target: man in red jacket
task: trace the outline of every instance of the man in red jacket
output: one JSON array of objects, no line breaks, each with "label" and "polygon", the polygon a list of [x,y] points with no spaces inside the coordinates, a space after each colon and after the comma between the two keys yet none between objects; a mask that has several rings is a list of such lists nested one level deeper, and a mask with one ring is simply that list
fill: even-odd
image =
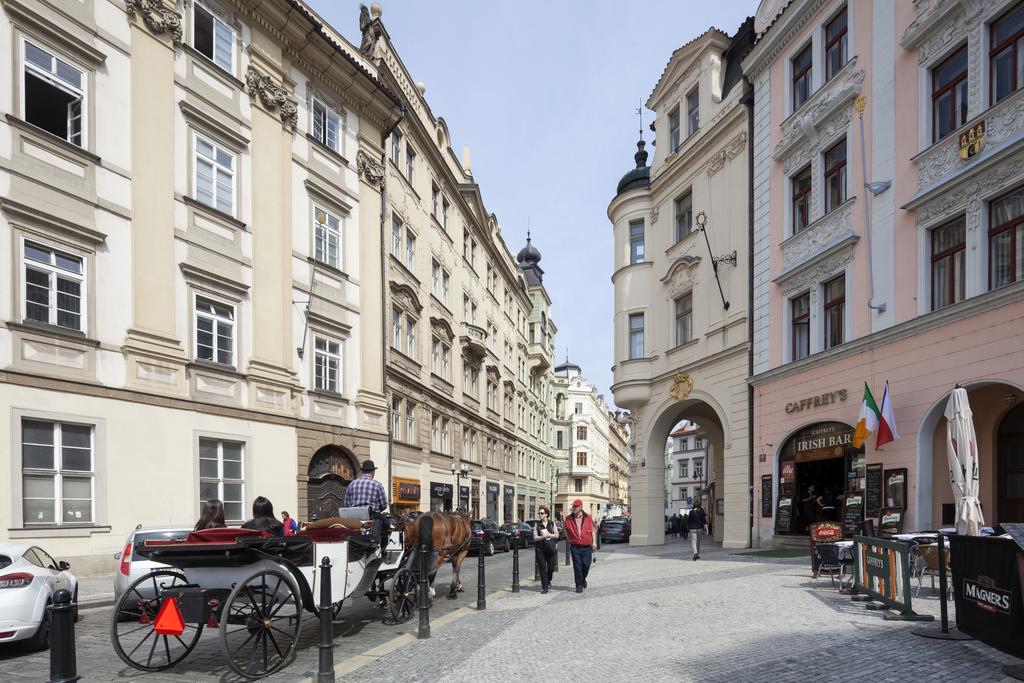
[{"label": "man in red jacket", "polygon": [[596,542],[592,517],[583,512],[583,505],[581,499],[577,499],[572,502],[573,512],[564,522],[564,526],[573,564],[577,594],[587,587],[587,579],[592,559],[592,553],[596,546]]}]

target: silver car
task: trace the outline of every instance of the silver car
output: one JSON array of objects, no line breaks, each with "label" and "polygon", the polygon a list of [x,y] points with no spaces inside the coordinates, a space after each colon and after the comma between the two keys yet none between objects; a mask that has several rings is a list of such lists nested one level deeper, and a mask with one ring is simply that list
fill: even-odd
[{"label": "silver car", "polygon": [[144,528],[140,525],[130,533],[122,550],[113,556],[120,562],[114,576],[115,603],[134,581],[147,574],[153,569],[168,568],[165,564],[151,560],[144,546],[145,541],[153,540],[183,539],[194,530],[190,527],[168,527]]}]

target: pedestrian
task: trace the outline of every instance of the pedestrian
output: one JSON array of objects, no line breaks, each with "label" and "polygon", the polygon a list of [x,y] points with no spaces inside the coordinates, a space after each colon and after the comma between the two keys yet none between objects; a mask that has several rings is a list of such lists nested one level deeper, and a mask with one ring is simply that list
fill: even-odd
[{"label": "pedestrian", "polygon": [[243,528],[266,531],[276,536],[284,536],[283,525],[276,518],[271,501],[263,496],[259,496],[253,501],[252,508],[253,517],[242,525]]},{"label": "pedestrian", "polygon": [[581,593],[587,586],[587,578],[592,560],[593,552],[596,547],[595,530],[592,517],[583,511],[583,505],[581,499],[575,499],[572,504],[572,512],[565,522],[566,539],[569,544],[573,564],[576,588],[576,593]]},{"label": "pedestrian", "polygon": [[299,525],[295,519],[291,518],[287,511],[282,511],[281,516],[285,536],[293,536],[299,531]]},{"label": "pedestrian", "polygon": [[542,587],[541,593],[546,594],[550,588],[554,570],[557,560],[557,542],[559,535],[554,523],[551,519],[547,506],[541,506],[538,510],[539,519],[534,527],[534,545],[537,565]]},{"label": "pedestrian", "polygon": [[821,517],[822,521],[837,521],[836,508],[837,500],[832,487],[829,486],[825,488],[823,495],[819,496],[816,501],[820,507]]},{"label": "pedestrian", "polygon": [[383,485],[374,479],[376,467],[373,461],[368,459],[363,462],[361,466],[362,475],[348,485],[345,492],[344,507],[368,507],[372,513],[380,513],[388,507],[388,503]]},{"label": "pedestrian", "polygon": [[213,528],[222,528],[226,527],[223,502],[218,499],[210,499],[202,504],[201,515],[194,528],[195,531]]},{"label": "pedestrian", "polygon": [[702,503],[698,500],[694,504],[688,515],[688,520],[689,534],[694,561],[700,559],[700,555],[701,533],[707,533],[708,527],[708,523],[707,516],[702,506]]}]

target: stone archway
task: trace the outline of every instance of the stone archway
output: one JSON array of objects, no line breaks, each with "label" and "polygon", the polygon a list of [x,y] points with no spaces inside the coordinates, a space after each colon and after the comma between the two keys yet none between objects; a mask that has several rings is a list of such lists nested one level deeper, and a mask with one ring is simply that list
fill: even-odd
[{"label": "stone archway", "polygon": [[343,507],[345,492],[349,483],[357,477],[357,465],[355,457],[345,448],[332,444],[320,448],[312,457],[308,468],[307,501],[307,519],[311,519],[315,516],[319,519],[336,516],[338,508]]}]

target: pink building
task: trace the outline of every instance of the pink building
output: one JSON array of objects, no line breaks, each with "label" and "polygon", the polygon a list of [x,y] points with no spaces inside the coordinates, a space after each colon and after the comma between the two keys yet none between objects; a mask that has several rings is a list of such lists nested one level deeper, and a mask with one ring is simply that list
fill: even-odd
[{"label": "pink building", "polygon": [[[1024,0],[941,0],[889,1],[762,0],[755,22],[758,40],[742,66],[754,89],[753,375],[754,491],[752,525],[753,545],[779,544],[781,536],[805,535],[807,521],[831,514],[825,505],[837,497],[836,517],[844,516],[842,501],[859,498],[876,525],[883,510],[900,512],[905,530],[951,525],[953,500],[946,461],[944,408],[957,382],[969,389],[981,455],[981,499],[987,523],[1024,520],[1024,88]],[[874,436],[858,450],[850,442],[866,383],[879,403],[888,381],[900,439],[876,450]],[[850,529],[859,516],[850,505]]]}]

